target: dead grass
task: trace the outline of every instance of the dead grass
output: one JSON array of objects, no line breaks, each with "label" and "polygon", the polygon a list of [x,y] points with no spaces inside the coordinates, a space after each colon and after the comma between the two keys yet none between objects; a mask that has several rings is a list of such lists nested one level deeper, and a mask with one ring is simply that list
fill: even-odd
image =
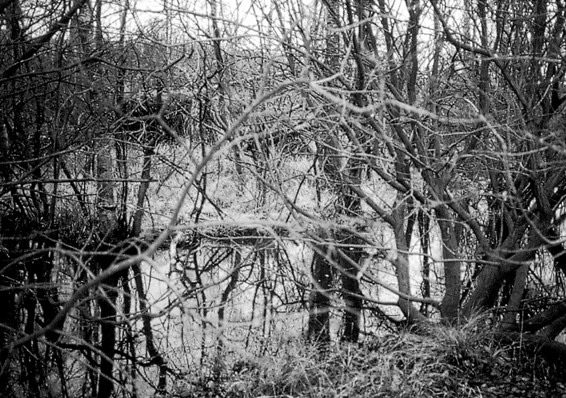
[{"label": "dead grass", "polygon": [[[278,356],[249,357],[224,366],[225,371],[219,379],[202,383],[191,390],[192,397],[212,397],[216,396],[237,398],[266,397],[320,398],[343,397],[375,398],[386,397],[503,397],[511,391],[519,389],[516,380],[522,380],[526,387],[533,384],[536,377],[523,360],[519,363],[514,349],[499,346],[486,324],[484,318],[479,317],[460,327],[453,327],[437,325],[429,327],[426,333],[419,334],[404,332],[372,338],[365,344],[334,344],[321,351],[299,338],[278,349]],[[534,367],[541,365],[533,363]]]}]

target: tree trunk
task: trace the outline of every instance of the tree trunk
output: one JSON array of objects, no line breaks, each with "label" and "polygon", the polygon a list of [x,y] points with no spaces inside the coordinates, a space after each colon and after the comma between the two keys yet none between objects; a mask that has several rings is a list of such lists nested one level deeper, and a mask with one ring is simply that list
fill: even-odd
[{"label": "tree trunk", "polygon": [[[540,224],[530,221],[534,226],[530,232],[525,245],[516,245],[511,242],[486,257],[487,263],[479,273],[475,287],[467,301],[463,306],[462,313],[463,317],[469,317],[475,312],[479,312],[487,310],[494,306],[500,289],[505,278],[522,266],[533,261],[535,254],[537,250],[545,240],[540,232],[548,229]],[[514,253],[506,257],[504,253]]]},{"label": "tree trunk", "polygon": [[459,317],[459,309],[461,282],[461,264],[458,251],[458,239],[457,232],[454,227],[455,221],[449,215],[445,205],[441,205],[436,210],[441,236],[445,283],[445,292],[441,306],[441,314],[443,319],[451,323],[457,321]]},{"label": "tree trunk", "polygon": [[[419,210],[417,218],[419,233],[421,248],[423,254],[422,275],[422,282],[421,289],[423,298],[431,298],[430,267],[430,261],[429,257],[430,253],[430,237],[429,232],[430,224],[430,220],[427,214],[423,210]],[[422,302],[420,310],[424,316],[428,317],[429,313],[428,304]]]},{"label": "tree trunk", "polygon": [[103,295],[99,300],[101,331],[101,341],[100,350],[101,354],[100,363],[100,372],[99,381],[98,398],[106,398],[111,397],[113,390],[114,383],[113,379],[114,359],[114,353],[116,337],[116,310],[115,308],[117,296],[117,280],[108,280],[103,287]]},{"label": "tree trunk", "polygon": [[525,290],[530,263],[525,263],[515,272],[513,284],[508,303],[505,310],[506,312],[503,321],[503,327],[506,328],[513,327],[517,322],[518,311],[519,311]]},{"label": "tree trunk", "polygon": [[[0,313],[0,325],[6,326],[0,328],[0,347],[7,348],[14,341],[16,336],[14,331],[18,330],[18,315],[16,309],[15,291],[11,282],[16,280],[17,275],[15,268],[11,266],[11,261],[8,254],[0,251],[0,299],[4,308]],[[16,396],[12,386],[14,385],[13,379],[12,356],[11,350],[3,349],[0,352],[0,396],[5,397]],[[2,219],[0,214],[0,231],[2,231],[1,227]]]},{"label": "tree trunk", "polygon": [[[349,259],[342,259],[340,267],[345,308],[343,323],[344,323],[344,328],[342,340],[350,342],[355,342],[359,341],[361,314],[363,304],[362,293],[359,280],[357,277],[358,266],[361,256],[360,249],[354,248],[347,253]],[[351,262],[357,264],[355,266]]]},{"label": "tree trunk", "polygon": [[311,292],[309,321],[308,326],[308,337],[323,345],[330,343],[330,319],[331,299],[330,292],[333,282],[333,268],[331,262],[331,253],[327,245],[318,244],[314,246],[314,251],[312,269],[312,276],[314,283],[313,291]]},{"label": "tree trunk", "polygon": [[[111,249],[110,242],[114,242],[117,224],[113,177],[112,139],[108,138],[101,138],[100,145],[97,150],[97,209],[99,222],[98,235],[101,242],[100,249],[110,251]],[[101,323],[101,353],[98,398],[106,398],[111,396],[113,391],[113,375],[114,349],[116,337],[116,316],[115,303],[118,295],[117,291],[118,279],[114,277],[104,282],[101,288],[103,296],[99,300]],[[113,257],[107,252],[100,255],[102,259],[99,267],[103,270],[112,265]]]}]

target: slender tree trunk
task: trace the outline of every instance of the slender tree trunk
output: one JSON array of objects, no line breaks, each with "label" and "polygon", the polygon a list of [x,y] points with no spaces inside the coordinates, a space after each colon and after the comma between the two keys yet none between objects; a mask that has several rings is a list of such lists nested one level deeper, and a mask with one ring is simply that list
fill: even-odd
[{"label": "slender tree trunk", "polygon": [[[27,375],[28,387],[29,391],[39,397],[40,395],[39,386],[39,382],[41,375],[37,368],[37,359],[42,355],[37,348],[36,342],[31,341],[26,344],[26,351],[23,358],[25,366],[23,370],[26,377]],[[27,313],[27,318],[25,323],[24,332],[27,334],[32,334],[35,328],[36,317],[37,299],[30,294],[24,295],[23,306]],[[35,273],[31,271],[28,271],[28,282],[31,286],[36,283]]]},{"label": "slender tree trunk", "polygon": [[[230,127],[232,112],[232,105],[233,95],[231,86],[226,81],[230,81],[229,70],[223,55],[221,43],[222,38],[219,23],[220,18],[219,13],[219,0],[208,0],[211,11],[210,16],[212,27],[213,39],[214,37],[213,45],[216,64],[216,68],[218,79],[218,110],[216,115],[218,120],[222,125],[221,127],[226,130]],[[237,176],[242,178],[243,174],[243,161],[239,143],[235,143],[232,147],[232,151],[234,158],[234,163]],[[242,183],[241,179],[237,182]]]},{"label": "slender tree trunk", "polygon": [[103,288],[103,296],[99,300],[100,313],[101,335],[100,352],[101,350],[100,367],[100,375],[98,387],[98,398],[106,398],[111,396],[114,388],[113,374],[114,366],[114,353],[116,337],[116,328],[115,324],[116,318],[116,310],[115,308],[117,296],[117,281],[112,280],[108,280]]},{"label": "slender tree trunk", "polygon": [[144,152],[141,176],[142,181],[140,184],[138,192],[136,208],[133,219],[132,236],[138,237],[141,234],[143,217],[145,212],[144,207],[144,203],[150,185],[152,162],[156,140],[155,138],[150,143],[144,147]]},{"label": "slender tree trunk", "polygon": [[[0,301],[5,307],[0,313],[0,324],[5,326],[0,328],[0,396],[4,397],[15,396],[15,392],[13,388],[15,375],[12,365],[12,353],[6,349],[2,349],[10,346],[17,336],[16,332],[19,326],[16,304],[16,290],[12,290],[19,279],[17,269],[12,263],[11,249],[7,242],[0,242]],[[13,60],[13,65],[17,65],[16,61],[21,58],[22,46],[16,43],[20,43],[22,33],[20,21],[23,15],[21,9],[19,0],[15,0],[3,5],[2,9],[10,34],[10,38],[13,44],[11,49]],[[10,155],[10,145],[13,140],[7,125],[0,127],[0,156],[7,161]],[[16,221],[15,214],[8,218],[0,211],[0,235],[13,236],[12,230]],[[13,179],[8,167],[0,166],[1,176],[7,182]],[[14,110],[18,108],[15,103],[17,98],[13,97],[11,106]],[[18,197],[14,187],[11,193],[14,198]],[[16,90],[15,81],[11,83],[12,90]],[[19,116],[15,112],[14,119]],[[7,74],[3,70],[2,75]],[[17,69],[11,73],[16,73]]]},{"label": "slender tree trunk", "polygon": [[[10,267],[11,260],[0,251],[0,299],[4,306],[4,310],[0,312],[0,324],[5,326],[0,329],[0,347],[7,347],[12,343],[16,336],[14,331],[18,330],[18,316],[16,308],[15,290],[13,290],[12,281],[15,281],[17,277],[14,267]],[[13,379],[14,377],[12,365],[12,353],[8,350],[0,350],[0,396],[7,397],[16,396],[13,386]]]},{"label": "slender tree trunk", "polygon": [[[423,210],[419,210],[418,213],[417,218],[421,248],[423,254],[422,267],[422,280],[421,289],[423,298],[431,298],[430,267],[430,261],[429,257],[430,253],[430,234],[429,236],[430,221],[428,215]],[[429,315],[428,304],[422,303],[420,310],[423,315],[427,317]]]},{"label": "slender tree trunk", "polygon": [[441,313],[443,320],[450,322],[454,322],[458,320],[459,316],[459,309],[461,285],[461,264],[458,251],[458,239],[457,232],[454,227],[455,221],[449,215],[445,205],[441,205],[436,210],[441,235],[445,283],[445,293],[441,305]]},{"label": "slender tree trunk", "polygon": [[503,321],[503,328],[513,328],[517,324],[518,312],[519,311],[525,290],[530,263],[526,263],[515,271],[513,283],[508,303],[506,307],[506,312]]},{"label": "slender tree trunk", "polygon": [[[134,332],[134,328],[132,324],[128,323],[125,327],[126,340],[127,348],[129,349],[129,353],[131,357],[127,366],[130,372],[130,381],[132,385],[132,398],[138,398],[139,394],[138,395],[139,390],[137,381],[138,377],[138,362],[136,338]],[[132,292],[130,286],[130,280],[123,280],[123,289],[124,293],[123,306],[123,314],[132,314],[135,310],[133,307]],[[135,274],[136,269],[132,266],[132,270]]]},{"label": "slender tree trunk", "polygon": [[[110,278],[101,286],[102,296],[99,300],[101,323],[101,346],[100,373],[98,398],[105,398],[110,397],[113,391],[114,348],[116,337],[116,312],[115,305],[117,297],[117,289],[118,279]],[[98,184],[97,207],[99,222],[98,234],[101,240],[101,249],[111,250],[110,244],[114,239],[113,235],[116,230],[117,223],[115,210],[116,206],[114,196],[113,169],[111,139],[102,139],[100,144],[107,144],[97,149],[97,170]],[[101,263],[101,269],[103,270],[110,266],[114,256],[107,254],[100,254],[104,259]],[[110,243],[103,243],[106,239]]]},{"label": "slender tree trunk", "polygon": [[310,297],[310,311],[308,327],[308,337],[314,341],[323,345],[330,343],[330,321],[331,299],[330,293],[333,283],[333,268],[331,262],[332,254],[327,245],[317,244],[314,248],[313,261],[311,273],[314,280],[314,287]]},{"label": "slender tree trunk", "polygon": [[354,245],[357,243],[355,237],[349,236],[343,240],[339,240],[339,243],[346,246],[338,256],[338,260],[342,283],[343,295],[345,306],[345,310],[343,322],[344,328],[342,340],[351,342],[355,342],[359,341],[361,314],[363,304],[362,293],[357,275],[363,251]]},{"label": "slender tree trunk", "polygon": [[[354,342],[358,341],[360,332],[360,325],[363,302],[357,274],[362,253],[356,245],[357,239],[349,232],[340,232],[332,239],[336,239],[342,248],[340,252],[332,253],[332,261],[336,261],[342,284],[342,293],[345,309],[343,317],[343,329],[342,340]],[[354,219],[361,216],[361,199],[354,191],[360,187],[363,168],[361,160],[346,160],[345,152],[336,136],[329,134],[326,140],[327,145],[322,151],[326,160],[325,171],[331,180],[335,181],[335,191],[338,197],[335,206],[336,213]],[[341,24],[339,11],[342,5],[339,0],[326,0],[327,13],[326,62],[333,72],[340,69],[340,36],[337,31]],[[360,43],[354,37],[357,71],[356,87],[360,90],[364,90],[364,69],[360,56]],[[315,274],[317,279],[325,282],[324,275],[330,275],[334,273],[333,266],[327,261],[317,259],[317,264],[314,269],[320,274]],[[355,2],[355,17],[351,4],[347,4],[347,14],[348,22],[353,25],[356,17],[361,21],[364,17],[363,3]],[[365,102],[364,95],[356,94],[353,99],[356,106],[364,106]],[[356,142],[359,151],[364,153],[365,149]],[[360,27],[363,32],[361,39],[365,36],[365,27]],[[350,137],[355,142],[357,137]],[[324,270],[326,264],[329,268]]]}]

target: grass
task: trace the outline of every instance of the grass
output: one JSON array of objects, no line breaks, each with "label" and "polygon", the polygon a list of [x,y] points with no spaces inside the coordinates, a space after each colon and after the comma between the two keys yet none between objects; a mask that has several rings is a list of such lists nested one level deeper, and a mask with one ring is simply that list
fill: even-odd
[{"label": "grass", "polygon": [[[497,397],[520,396],[529,390],[528,396],[547,396],[551,385],[547,380],[540,363],[535,360],[527,361],[516,354],[519,350],[513,347],[501,347],[480,317],[461,327],[431,326],[426,333],[417,334],[405,331],[400,333],[371,338],[364,344],[332,344],[322,351],[302,339],[293,340],[278,348],[278,356],[248,357],[223,366],[224,372],[218,379],[205,381],[193,387],[190,393],[192,397],[212,397],[216,396],[237,398],[260,397],[304,397],[315,398],[348,397],[370,398],[393,397]],[[188,396],[187,391],[179,392],[177,396]]]}]

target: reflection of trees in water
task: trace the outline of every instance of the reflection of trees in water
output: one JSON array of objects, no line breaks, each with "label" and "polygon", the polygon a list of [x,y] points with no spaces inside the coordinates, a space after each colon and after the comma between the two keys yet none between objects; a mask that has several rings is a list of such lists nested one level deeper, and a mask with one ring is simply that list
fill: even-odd
[{"label": "reflection of trees in water", "polygon": [[[305,270],[296,263],[301,259],[289,257],[286,248],[287,244],[268,237],[259,230],[251,236],[240,235],[228,236],[203,234],[198,247],[191,249],[177,249],[175,260],[171,262],[171,280],[183,288],[179,289],[181,297],[171,296],[171,306],[176,306],[189,313],[202,329],[199,333],[201,340],[201,347],[196,347],[193,339],[187,343],[202,352],[197,355],[202,363],[207,357],[215,353],[210,349],[216,347],[218,356],[223,356],[222,350],[247,350],[260,341],[267,345],[274,328],[279,327],[286,317],[304,309],[304,292],[307,278]],[[268,348],[254,347],[252,349],[261,351]]]}]

